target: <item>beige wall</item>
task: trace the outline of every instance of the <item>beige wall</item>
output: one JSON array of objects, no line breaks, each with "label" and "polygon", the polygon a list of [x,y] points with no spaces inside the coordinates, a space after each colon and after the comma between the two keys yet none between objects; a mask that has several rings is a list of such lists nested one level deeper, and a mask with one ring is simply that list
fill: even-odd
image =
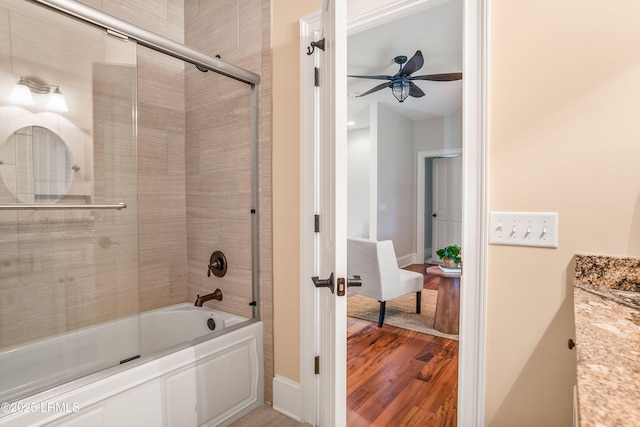
[{"label": "beige wall", "polygon": [[492,0],[491,5],[489,99],[489,211],[559,211],[559,246],[557,250],[498,246],[488,246],[488,260],[486,418],[491,426],[538,426],[571,425],[571,387],[575,380],[575,353],[567,348],[567,339],[573,337],[572,258],[576,252],[640,256],[640,56],[638,52],[640,34],[637,30],[640,3],[629,1],[596,2],[528,0],[524,1]]},{"label": "beige wall", "polygon": [[321,0],[305,1],[272,1],[273,100],[273,238],[274,324],[275,373],[296,382],[300,382],[300,216],[300,72],[300,53],[303,48],[300,44],[299,19],[321,8]]}]

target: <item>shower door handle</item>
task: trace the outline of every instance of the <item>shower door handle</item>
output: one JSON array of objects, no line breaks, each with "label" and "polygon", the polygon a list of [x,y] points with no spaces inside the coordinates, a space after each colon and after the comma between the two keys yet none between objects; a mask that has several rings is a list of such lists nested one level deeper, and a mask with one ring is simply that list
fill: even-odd
[{"label": "shower door handle", "polygon": [[331,293],[334,293],[334,274],[333,271],[328,279],[321,279],[317,276],[315,276],[311,278],[316,288],[327,287],[331,290]]}]

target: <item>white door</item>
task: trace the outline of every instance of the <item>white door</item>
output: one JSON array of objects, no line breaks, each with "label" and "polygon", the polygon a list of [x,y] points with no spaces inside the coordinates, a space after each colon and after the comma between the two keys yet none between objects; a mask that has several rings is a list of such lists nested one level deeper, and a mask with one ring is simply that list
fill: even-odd
[{"label": "white door", "polygon": [[436,253],[438,249],[455,244],[461,245],[462,233],[462,156],[437,158],[433,162],[433,202],[432,225],[432,254],[433,260],[439,259]]},{"label": "white door", "polygon": [[320,362],[319,367],[319,391],[318,396],[319,426],[346,426],[346,295],[339,296],[340,280],[346,279],[347,268],[346,251],[347,205],[346,167],[347,156],[346,105],[346,1],[323,0],[321,36],[325,40],[324,51],[316,50],[319,60],[319,125],[316,151],[317,155],[316,194],[317,211],[320,216],[320,231],[317,235],[316,265],[320,279],[326,279],[334,275],[334,293],[327,288],[319,288],[317,326]]}]

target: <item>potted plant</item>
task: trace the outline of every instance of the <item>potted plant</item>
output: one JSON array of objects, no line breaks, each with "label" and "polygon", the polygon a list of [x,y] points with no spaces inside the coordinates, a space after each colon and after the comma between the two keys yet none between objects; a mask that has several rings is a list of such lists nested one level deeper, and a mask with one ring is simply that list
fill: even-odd
[{"label": "potted plant", "polygon": [[435,252],[442,260],[445,268],[458,268],[458,266],[461,261],[461,248],[456,244],[440,249]]}]

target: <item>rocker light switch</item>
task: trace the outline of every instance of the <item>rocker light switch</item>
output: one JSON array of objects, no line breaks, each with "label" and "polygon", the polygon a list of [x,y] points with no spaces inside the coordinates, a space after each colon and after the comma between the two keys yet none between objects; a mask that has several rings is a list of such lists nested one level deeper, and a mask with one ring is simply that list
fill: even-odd
[{"label": "rocker light switch", "polygon": [[490,217],[489,244],[527,246],[557,248],[558,244],[558,213],[550,212],[491,212]]}]

